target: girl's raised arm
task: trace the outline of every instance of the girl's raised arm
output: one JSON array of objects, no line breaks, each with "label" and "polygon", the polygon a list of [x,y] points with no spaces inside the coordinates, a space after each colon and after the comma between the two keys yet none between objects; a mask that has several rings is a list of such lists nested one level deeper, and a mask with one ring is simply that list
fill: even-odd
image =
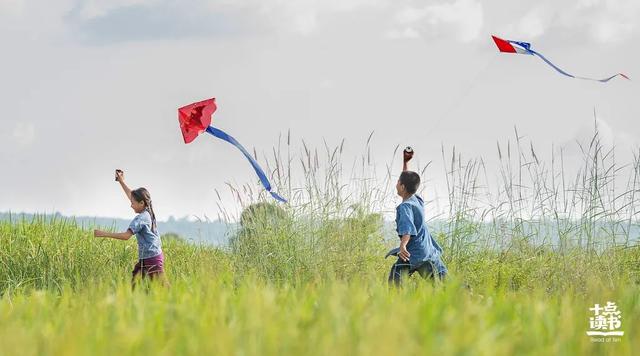
[{"label": "girl's raised arm", "polygon": [[121,169],[116,169],[115,176],[116,182],[117,180],[120,184],[128,199],[131,200],[131,189],[126,185],[124,177],[124,173]]}]

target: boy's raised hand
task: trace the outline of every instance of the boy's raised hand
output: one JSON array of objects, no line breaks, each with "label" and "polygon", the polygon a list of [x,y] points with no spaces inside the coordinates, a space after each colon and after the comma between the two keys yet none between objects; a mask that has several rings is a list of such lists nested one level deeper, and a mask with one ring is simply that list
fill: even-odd
[{"label": "boy's raised hand", "polygon": [[403,152],[403,160],[405,163],[411,160],[413,156],[414,151],[413,150],[411,147],[406,147]]},{"label": "boy's raised hand", "polygon": [[403,151],[403,172],[408,170],[408,165],[409,159],[410,161],[412,157],[414,152],[412,148],[408,146]]}]

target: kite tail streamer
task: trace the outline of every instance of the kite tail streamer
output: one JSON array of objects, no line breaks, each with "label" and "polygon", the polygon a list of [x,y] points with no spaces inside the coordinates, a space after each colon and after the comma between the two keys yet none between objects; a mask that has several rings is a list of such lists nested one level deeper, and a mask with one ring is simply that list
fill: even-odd
[{"label": "kite tail streamer", "polygon": [[578,79],[594,81],[605,83],[618,76],[620,76],[630,81],[630,78],[624,74],[618,73],[607,78],[602,79],[598,79],[585,77],[575,76],[566,72],[555,65],[541,54],[531,49],[527,49],[530,53],[540,58],[550,66],[560,73],[568,77]]},{"label": "kite tail streamer", "polygon": [[288,201],[282,197],[275,192],[272,191],[271,185],[266,175],[262,169],[256,161],[237,140],[223,131],[212,126],[209,126],[205,131],[218,138],[230,143],[239,149],[249,161],[253,167],[261,182],[264,187],[272,196],[272,197],[281,202],[285,203]]},{"label": "kite tail streamer", "polygon": [[[537,56],[557,71],[562,74],[571,78],[576,78],[575,76],[568,73],[564,71],[555,65],[539,53],[530,49],[527,49],[528,51]],[[578,78],[581,79],[589,79],[587,78]]]}]

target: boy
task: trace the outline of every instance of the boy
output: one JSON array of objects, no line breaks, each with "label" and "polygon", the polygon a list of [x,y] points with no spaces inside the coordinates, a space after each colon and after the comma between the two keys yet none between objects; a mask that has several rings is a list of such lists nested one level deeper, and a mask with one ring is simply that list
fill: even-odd
[{"label": "boy", "polygon": [[422,198],[415,194],[420,184],[420,178],[418,174],[407,169],[408,162],[413,156],[413,150],[409,147],[403,153],[403,169],[396,186],[397,194],[402,198],[402,202],[396,209],[396,216],[397,232],[400,239],[400,246],[397,252],[393,251],[389,254],[397,255],[398,259],[391,269],[388,280],[390,284],[399,285],[404,274],[411,275],[417,271],[424,278],[443,279],[447,273],[447,269],[441,259],[442,249],[430,234],[424,220],[424,202]]}]

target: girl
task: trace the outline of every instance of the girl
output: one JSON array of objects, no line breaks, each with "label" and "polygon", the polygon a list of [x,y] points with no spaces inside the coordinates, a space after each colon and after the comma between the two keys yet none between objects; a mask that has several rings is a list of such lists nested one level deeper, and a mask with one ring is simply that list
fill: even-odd
[{"label": "girl", "polygon": [[138,261],[132,273],[132,287],[135,287],[136,281],[138,277],[154,279],[156,276],[162,279],[164,271],[164,259],[161,246],[161,240],[157,231],[156,220],[152,205],[150,194],[145,188],[140,188],[132,190],[127,186],[124,180],[124,172],[120,170],[116,170],[116,179],[120,184],[125,193],[131,202],[131,207],[138,215],[134,218],[125,232],[119,233],[112,233],[99,230],[94,230],[94,237],[107,237],[122,240],[129,240],[131,236],[136,235],[138,247]]}]

